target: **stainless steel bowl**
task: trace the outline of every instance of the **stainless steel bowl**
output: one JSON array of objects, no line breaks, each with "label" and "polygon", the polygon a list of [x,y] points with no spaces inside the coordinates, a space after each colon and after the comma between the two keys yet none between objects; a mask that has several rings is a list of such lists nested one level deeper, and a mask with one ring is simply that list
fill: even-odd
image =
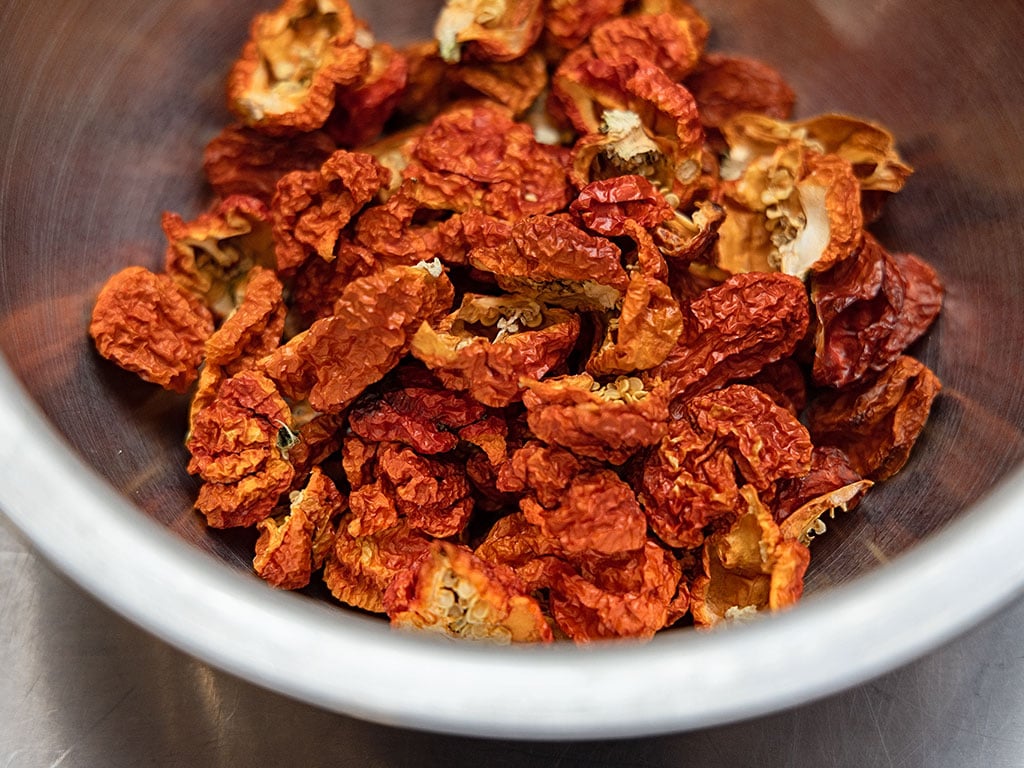
[{"label": "stainless steel bowl", "polygon": [[[763,57],[781,69],[796,88],[800,115],[837,109],[879,119],[892,128],[917,172],[875,231],[892,248],[920,251],[940,269],[949,290],[939,325],[913,351],[939,374],[946,386],[910,465],[816,542],[806,601],[790,612],[715,633],[670,632],[645,645],[503,649],[447,643],[390,631],[385,624],[307,596],[273,592],[249,573],[250,536],[209,533],[190,509],[195,487],[183,469],[184,400],[139,383],[96,358],[84,332],[92,300],[107,275],[130,262],[159,267],[163,246],[157,218],[166,209],[194,215],[206,199],[199,165],[202,147],[227,119],[222,100],[224,73],[241,44],[257,2],[57,0],[44,8],[28,0],[9,0],[0,16],[0,175],[0,478],[0,507],[51,562],[123,615],[207,662],[278,691],[325,707],[382,722],[461,733],[545,738],[649,734],[719,723],[796,704],[864,680],[936,646],[1002,605],[1024,587],[1024,479],[1020,467],[1024,451],[1024,259],[1024,60],[1018,52],[1024,9],[1016,0],[984,2],[789,0],[697,3],[715,25],[714,47]],[[439,3],[376,4],[367,0],[356,7],[385,38],[422,35]]]}]

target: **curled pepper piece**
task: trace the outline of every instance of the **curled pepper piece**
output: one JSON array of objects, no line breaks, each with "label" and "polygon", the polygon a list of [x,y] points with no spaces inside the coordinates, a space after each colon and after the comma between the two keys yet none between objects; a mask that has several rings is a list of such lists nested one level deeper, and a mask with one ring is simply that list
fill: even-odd
[{"label": "curled pepper piece", "polygon": [[560,631],[578,643],[617,638],[649,639],[655,632],[680,618],[689,608],[688,586],[681,580],[681,565],[671,553],[650,538],[634,549],[605,555],[590,550],[567,553],[556,540],[544,534],[538,526],[530,523],[521,512],[499,518],[475,553],[487,561],[511,568],[529,590],[548,593],[551,613]]},{"label": "curled pepper piece", "polygon": [[510,241],[497,247],[479,247],[469,251],[468,260],[473,267],[493,273],[503,290],[537,296],[539,300],[568,308],[611,309],[621,298],[630,281],[621,262],[621,251],[614,243],[583,231],[564,216],[533,216],[514,223]]},{"label": "curled pepper piece", "polygon": [[803,369],[794,358],[786,358],[768,364],[755,375],[741,382],[756,387],[778,405],[788,410],[798,418],[808,403],[808,385]]},{"label": "curled pepper piece", "polygon": [[807,333],[809,314],[806,290],[800,279],[782,274],[749,273],[734,276],[719,285],[710,288],[683,305],[683,330],[676,345],[663,363],[645,372],[641,378],[649,383],[659,379],[667,382],[673,399],[684,398],[712,390],[729,381],[753,376],[767,364],[790,356]]},{"label": "curled pepper piece", "polygon": [[752,58],[714,53],[704,53],[695,71],[687,77],[685,83],[697,102],[702,124],[709,129],[721,129],[731,118],[752,113],[785,120],[790,117],[797,96],[778,71],[761,61]]},{"label": "curled pepper piece", "polygon": [[398,573],[413,568],[430,549],[431,539],[410,527],[405,521],[369,535],[355,536],[348,532],[348,519],[343,517],[340,521],[338,531],[324,565],[324,581],[334,597],[345,604],[375,613],[385,613],[384,594]]},{"label": "curled pepper piece", "polygon": [[680,81],[696,68],[701,57],[704,41],[700,24],[694,19],[667,13],[638,13],[609,20],[597,26],[588,38],[589,45],[599,59],[612,63],[628,58],[647,61],[659,68],[673,81]]},{"label": "curled pepper piece", "polygon": [[320,567],[333,544],[334,532],[330,521],[344,508],[344,500],[333,483],[319,467],[314,467],[304,488],[291,494],[289,512],[279,519],[268,518],[256,523],[260,534],[255,547],[254,570],[267,582],[281,589],[299,589],[309,584],[313,570]]},{"label": "curled pepper piece", "polygon": [[329,262],[319,258],[308,258],[296,271],[290,282],[290,322],[301,328],[306,328],[314,322],[332,315],[335,303],[339,300],[346,286],[355,279],[365,277],[387,267],[414,264],[419,260],[393,262],[388,256],[378,256],[365,247],[350,241],[342,234],[335,247],[334,258]]},{"label": "curled pepper piece", "polygon": [[442,59],[449,63],[459,62],[465,52],[466,58],[493,61],[508,61],[519,58],[535,43],[543,28],[542,0],[447,0],[435,21],[434,32]]},{"label": "curled pepper piece", "polygon": [[206,341],[213,332],[214,324],[210,312],[198,299],[178,286],[170,276],[154,273],[142,267],[128,267],[109,278],[99,293],[92,312],[89,332],[100,355],[147,381],[182,394],[198,379]]},{"label": "curled pepper piece", "polygon": [[[351,148],[361,147],[379,136],[401,99],[407,82],[409,68],[405,57],[390,44],[375,41],[369,49],[369,60],[367,73],[358,83],[337,90],[334,108],[323,129],[339,146]],[[364,36],[370,36],[369,31],[363,31]]]},{"label": "curled pepper piece", "polygon": [[436,540],[414,569],[403,571],[391,584],[385,595],[385,606],[393,626],[437,632],[457,638],[507,643],[532,642],[552,642],[553,635],[538,603],[526,593],[510,570],[481,560],[466,547]]},{"label": "curled pepper piece", "polygon": [[679,304],[666,282],[669,276],[667,265],[651,236],[638,222],[626,220],[623,229],[637,244],[636,252],[629,258],[633,263],[628,286],[620,308],[608,317],[604,337],[585,365],[588,372],[595,375],[617,375],[650,369],[664,361],[678,340],[683,327],[683,319]]},{"label": "curled pepper piece", "polygon": [[[422,203],[421,184],[416,180],[405,179],[383,204],[368,207],[357,219],[355,241],[361,246],[392,263],[412,263],[434,259],[439,251],[439,236],[436,230],[436,225],[413,222],[419,214],[432,212]],[[443,211],[451,211],[455,201],[441,193],[434,196]]]},{"label": "curled pepper piece", "polygon": [[900,356],[890,367],[872,377],[863,379],[841,390],[824,393],[810,403],[806,415],[807,423],[816,444],[837,447],[846,453],[854,470],[864,477],[876,481],[888,479],[902,469],[925,425],[933,402],[941,389],[941,384],[933,372],[922,363],[910,357]]},{"label": "curled pepper piece", "polygon": [[863,245],[856,256],[811,279],[811,296],[818,318],[815,340],[814,379],[816,383],[842,388],[861,378],[866,372],[885,369],[933,323],[941,308],[944,290],[934,270],[915,256],[908,254],[891,255],[871,234],[865,234]]},{"label": "curled pepper piece", "polygon": [[[471,102],[450,108],[434,119],[421,136],[414,150],[414,156],[427,170],[442,175],[434,184],[472,184],[478,197],[453,206],[439,202],[430,207],[464,211],[477,207],[484,212],[512,220],[525,216],[549,213],[562,209],[570,202],[570,189],[561,149],[540,144],[527,124],[514,121],[512,111],[491,102]],[[449,201],[454,195],[445,188],[440,196],[442,201]],[[404,176],[415,180],[420,175],[407,169]]]},{"label": "curled pepper piece", "polygon": [[246,370],[222,382],[210,402],[195,413],[186,445],[191,455],[187,470],[204,480],[195,507],[205,515],[210,526],[216,528],[251,526],[271,515],[281,495],[290,489],[295,470],[284,454],[292,433],[292,417],[290,409],[271,380],[254,370]]},{"label": "curled pepper piece", "polygon": [[553,49],[551,57],[560,59],[565,51],[576,48],[586,40],[594,29],[602,23],[614,19],[620,15],[625,5],[625,0],[549,0],[544,17],[544,36],[547,46]]},{"label": "curled pepper piece", "polygon": [[795,540],[783,537],[771,514],[761,503],[755,490],[748,486],[741,489],[743,512],[729,529],[712,534],[704,544],[702,559],[702,574],[695,579],[691,587],[691,609],[695,624],[708,629],[724,621],[747,618],[763,610],[777,611],[793,605],[803,593],[803,580],[810,558],[808,547]]},{"label": "curled pepper piece", "polygon": [[523,397],[530,429],[544,442],[561,446],[579,455],[621,465],[642,448],[657,444],[666,435],[669,412],[664,386],[647,389],[639,378],[622,376],[604,384],[585,374],[557,377],[541,381],[525,381],[527,389]]},{"label": "curled pepper piece", "polygon": [[642,176],[628,174],[593,182],[582,188],[570,208],[586,228],[599,235],[613,237],[627,234],[626,221],[630,219],[646,229],[652,229],[673,217],[673,209],[654,185]]},{"label": "curled pepper piece", "polygon": [[438,257],[445,263],[451,265],[466,265],[469,251],[477,247],[496,247],[501,245],[511,237],[511,225],[506,221],[477,210],[472,210],[457,214],[439,224],[437,228],[438,242]]},{"label": "curled pepper piece", "polygon": [[545,445],[537,440],[530,440],[513,452],[508,461],[500,467],[497,486],[499,490],[531,496],[544,507],[553,507],[557,505],[574,478],[581,471],[583,464],[581,460],[562,447]]},{"label": "curled pepper piece", "polygon": [[250,27],[250,37],[230,72],[227,86],[229,107],[242,122],[269,134],[284,135],[312,131],[322,127],[334,107],[337,87],[358,84],[366,75],[370,57],[369,51],[358,43],[356,21],[346,0],[285,0],[275,11],[255,15]]},{"label": "curled pepper piece", "polygon": [[409,445],[419,453],[428,454],[441,453],[453,450],[458,444],[457,430],[482,418],[485,413],[485,407],[473,399],[441,387],[407,386],[400,389],[364,394],[349,411],[349,426],[355,434],[367,441],[376,442],[400,442]]},{"label": "curled pepper piece", "polygon": [[347,530],[350,535],[360,537],[371,535],[390,528],[399,523],[400,517],[395,501],[385,488],[382,480],[377,480],[369,484],[362,485],[352,490],[349,497],[349,503],[352,515],[347,524]]},{"label": "curled pepper piece", "polygon": [[760,491],[766,490],[774,482],[782,478],[803,476],[810,468],[812,449],[810,435],[794,414],[777,404],[767,395],[749,385],[735,384],[711,393],[694,398],[687,403],[688,416],[701,432],[712,436],[732,453],[738,469],[745,480]]},{"label": "curled pepper piece", "polygon": [[305,402],[292,405],[293,417],[292,434],[282,434],[280,442],[283,448],[283,454],[295,468],[297,478],[306,477],[313,467],[321,464],[340,447],[344,418],[339,414],[322,414],[311,410]]},{"label": "curled pepper piece", "polygon": [[726,188],[725,206],[728,214],[719,231],[717,266],[728,272],[759,271],[777,271],[803,278],[810,272],[821,272],[852,256],[862,242],[864,221],[860,200],[860,185],[849,163],[837,155],[821,155],[806,151],[795,143],[781,147],[765,161],[750,164],[739,179]]},{"label": "curled pepper piece", "polygon": [[766,490],[779,480],[805,475],[811,466],[812,445],[807,431],[795,416],[755,388],[744,385],[734,385],[688,401],[683,418],[669,423],[667,434],[642,466],[640,497],[653,530],[670,546],[691,548],[700,544],[709,525],[729,520],[736,510],[739,476],[755,489]]},{"label": "curled pepper piece", "polygon": [[642,465],[638,495],[652,529],[661,541],[672,547],[687,549],[697,547],[703,542],[706,528],[720,520],[729,521],[735,513],[738,490],[735,464],[728,451],[720,451],[713,437],[698,430],[685,418],[669,423],[669,432],[645,459]]},{"label": "curled pepper piece", "polygon": [[647,525],[644,514],[631,488],[610,470],[597,469],[578,473],[571,480],[557,504],[547,507],[529,494],[520,501],[520,508],[527,520],[540,528],[544,535],[557,541],[562,551],[569,554],[587,553],[612,554],[639,549],[645,545]]},{"label": "curled pepper piece", "polygon": [[672,217],[654,228],[651,233],[656,245],[666,260],[679,267],[678,271],[690,263],[711,261],[708,257],[718,240],[718,232],[726,216],[725,208],[713,200],[696,201],[691,212],[684,212],[675,208]]},{"label": "curled pepper piece", "polygon": [[254,267],[248,274],[244,283],[239,289],[241,300],[237,308],[209,338],[205,346],[206,365],[211,366],[221,366],[229,376],[245,368],[252,367],[279,345],[284,328],[286,309],[283,296],[283,285],[273,271],[260,267]]},{"label": "curled pepper piece", "polygon": [[287,138],[270,136],[238,123],[226,127],[206,146],[203,157],[203,164],[206,176],[215,193],[223,199],[235,195],[244,195],[256,198],[269,207],[276,189],[277,181],[286,173],[297,170],[308,171],[317,170],[337,148],[335,142],[323,131],[315,131]]},{"label": "curled pepper piece", "polygon": [[580,329],[579,316],[561,309],[552,309],[527,296],[486,296],[466,294],[459,309],[435,325],[423,324],[413,337],[410,352],[427,365],[448,388],[465,391],[487,406],[502,407],[519,399],[523,391],[521,382],[523,378],[539,379],[563,363],[575,345]]},{"label": "curled pepper piece", "polygon": [[397,387],[366,393],[354,403],[348,414],[348,424],[353,433],[367,441],[378,442],[399,442],[410,446],[418,453],[428,455],[452,451],[463,441],[475,444],[499,459],[504,458],[507,423],[497,412],[487,408],[469,395],[443,387],[431,377],[421,377],[423,381],[402,381],[400,376]]},{"label": "curled pepper piece", "polygon": [[849,115],[829,113],[794,122],[787,122],[784,115],[754,114],[746,113],[731,116],[720,125],[729,148],[730,157],[725,170],[727,176],[738,176],[746,166],[760,158],[772,155],[778,148],[795,142],[814,153],[839,156],[850,164],[862,190],[894,193],[902,189],[913,170],[900,156],[891,133],[879,124]]},{"label": "curled pepper piece", "polygon": [[498,519],[490,529],[484,539],[474,551],[477,556],[488,562],[512,569],[527,589],[536,594],[551,586],[553,569],[559,568],[559,561],[566,558],[557,541],[543,534],[539,527],[527,521],[523,513],[513,512]]},{"label": "curled pepper piece", "polygon": [[453,287],[437,261],[430,264],[392,267],[349,283],[336,303],[333,315],[313,323],[308,330],[294,337],[264,360],[267,374],[280,383],[283,392],[294,400],[308,399],[314,410],[323,413],[337,413],[346,407],[369,385],[379,380],[396,365],[410,347],[413,333],[422,323],[434,321],[447,312],[453,299]]},{"label": "curled pepper piece", "polygon": [[338,150],[316,171],[298,171],[287,174],[279,180],[272,205],[273,231],[279,272],[292,273],[311,255],[315,254],[327,261],[333,260],[341,232],[362,208],[387,186],[391,172],[379,164],[373,156],[365,153]]},{"label": "curled pepper piece", "polygon": [[381,478],[385,479],[396,508],[412,528],[440,538],[454,536],[465,528],[473,508],[469,485],[464,469],[453,460],[420,456],[408,447],[387,443],[378,451],[377,468]]},{"label": "curled pepper piece", "polygon": [[181,287],[200,298],[219,320],[232,313],[237,303],[235,288],[255,266],[274,267],[275,261],[269,209],[257,199],[244,196],[232,196],[222,201],[211,210],[188,222],[177,214],[168,212],[162,216],[162,227],[168,243],[165,258],[165,272]]},{"label": "curled pepper piece", "polygon": [[578,561],[574,565],[560,560],[551,566],[550,602],[552,615],[560,629],[578,644],[597,640],[623,638],[647,640],[685,610],[688,599],[685,585],[681,584],[681,566],[672,554],[652,540],[648,540],[641,548],[615,555]]},{"label": "curled pepper piece", "polygon": [[453,100],[460,97],[471,98],[475,96],[483,96],[506,107],[516,116],[524,115],[538,100],[547,85],[547,67],[543,55],[537,51],[530,51],[520,58],[505,62],[461,62],[457,65],[445,68],[445,84]]},{"label": "curled pepper piece", "polygon": [[825,532],[826,526],[822,518],[827,513],[832,517],[838,509],[845,512],[856,507],[862,497],[873,485],[872,481],[862,478],[850,465],[849,460],[843,452],[836,447],[815,447],[809,472],[801,477],[786,478],[776,483],[766,501],[779,525],[782,536],[808,544],[815,537]]},{"label": "curled pepper piece", "polygon": [[533,138],[527,126],[514,122],[510,111],[492,103],[478,102],[453,107],[433,120],[420,138],[414,150],[414,156],[430,169],[440,172],[457,174],[479,182],[493,182],[508,178],[510,171],[507,158],[508,145],[520,137],[512,138],[509,133],[525,134],[528,141]]},{"label": "curled pepper piece", "polygon": [[576,50],[564,59],[552,77],[551,98],[582,137],[573,149],[572,178],[578,187],[597,179],[626,174],[639,174],[669,191],[678,191],[696,182],[701,172],[704,136],[693,97],[684,87],[674,82],[658,67],[645,61],[626,59],[613,63],[597,58],[585,47]]}]

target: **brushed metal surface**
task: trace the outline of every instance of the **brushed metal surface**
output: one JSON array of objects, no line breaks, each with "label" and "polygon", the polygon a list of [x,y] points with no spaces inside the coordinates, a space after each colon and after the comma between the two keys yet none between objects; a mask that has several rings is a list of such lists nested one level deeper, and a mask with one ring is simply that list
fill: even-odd
[{"label": "brushed metal surface", "polygon": [[[880,120],[892,128],[917,173],[875,230],[890,248],[918,250],[938,267],[948,286],[947,306],[937,326],[912,350],[939,374],[946,388],[907,470],[871,495],[857,513],[839,518],[815,547],[806,609],[719,643],[722,649],[762,653],[780,669],[726,684],[734,669],[705,641],[680,638],[614,654],[502,655],[424,646],[309,599],[270,593],[247,577],[253,537],[248,533],[211,534],[191,510],[195,484],[184,472],[184,399],[145,386],[96,358],[84,332],[93,296],[108,274],[131,262],[159,266],[163,248],[158,215],[166,209],[195,215],[209,198],[200,176],[201,149],[228,118],[223,106],[223,73],[244,39],[247,18],[263,4],[252,2],[57,0],[49,5],[10,0],[0,15],[0,206],[0,347],[7,365],[0,369],[0,412],[6,431],[0,451],[0,504],[43,553],[118,610],[193,653],[257,682],[336,709],[443,729],[585,734],[612,716],[608,705],[570,717],[558,707],[578,706],[585,696],[544,699],[565,722],[530,724],[526,702],[505,721],[459,723],[458,707],[430,709],[430,697],[396,702],[402,691],[380,690],[365,701],[351,691],[335,689],[332,675],[293,676],[260,666],[306,631],[334,648],[369,642],[396,677],[420,658],[526,681],[558,668],[563,684],[588,690],[629,683],[619,664],[650,670],[665,652],[710,668],[677,672],[679,681],[715,690],[707,708],[677,693],[669,712],[624,714],[622,731],[650,732],[726,720],[817,696],[895,665],[937,644],[1018,592],[1024,578],[1008,539],[1021,530],[1019,479],[1012,479],[1024,455],[1022,386],[1024,194],[1024,62],[1018,53],[1024,10],[1016,0],[993,0],[967,14],[958,2],[817,0],[698,2],[714,24],[713,47],[764,57],[785,72],[798,94],[799,115],[835,108]],[[836,671],[798,669],[782,680],[785,637],[811,636],[820,643],[846,629],[876,641]],[[424,28],[437,3],[381,4],[353,3],[384,37],[402,38]],[[247,639],[234,645],[211,636],[215,628]],[[924,574],[950,592],[930,595]],[[962,521],[954,536],[935,535],[953,521]],[[1011,483],[994,499],[986,497],[1003,480]],[[874,616],[897,624],[869,627]],[[838,606],[865,616],[839,616]]]}]

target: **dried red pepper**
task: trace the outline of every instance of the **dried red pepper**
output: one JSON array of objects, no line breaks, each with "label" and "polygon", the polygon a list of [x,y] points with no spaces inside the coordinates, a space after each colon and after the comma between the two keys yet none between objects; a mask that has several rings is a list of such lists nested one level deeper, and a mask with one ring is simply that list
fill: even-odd
[{"label": "dried red pepper", "polygon": [[144,379],[180,393],[185,392],[198,377],[198,368],[203,358],[205,342],[213,331],[213,320],[209,311],[199,300],[182,289],[169,276],[156,274],[142,267],[128,267],[111,277],[102,288],[93,309],[89,331],[100,354]]},{"label": "dried red pepper", "polygon": [[766,365],[791,355],[807,332],[809,317],[807,294],[802,282],[796,278],[780,274],[751,273],[731,277],[720,285],[710,288],[683,307],[683,330],[676,345],[663,363],[646,372],[642,378],[648,382],[667,381],[672,397],[685,397],[712,390],[729,381],[753,376]]},{"label": "dried red pepper", "polygon": [[911,357],[901,356],[890,366],[874,376],[865,378],[843,389],[822,394],[809,405],[806,418],[815,443],[838,447],[848,455],[853,468],[864,477],[878,481],[885,480],[895,474],[904,466],[917,439],[925,425],[933,402],[942,387],[939,380],[927,366]]},{"label": "dried red pepper", "polygon": [[293,338],[267,358],[264,368],[288,396],[296,400],[307,399],[317,411],[336,413],[351,403],[369,385],[379,380],[396,365],[409,348],[413,334],[420,324],[438,318],[449,309],[453,296],[451,284],[438,264],[407,267],[393,267],[351,282],[336,303],[332,316],[314,322],[308,330]]},{"label": "dried red pepper", "polygon": [[283,272],[295,271],[309,256],[314,254],[327,261],[333,260],[340,233],[358,211],[387,185],[391,174],[370,154],[340,150],[331,155],[318,171],[298,171],[287,174],[278,181],[272,205],[273,227],[278,269]]},{"label": "dried red pepper", "polygon": [[524,379],[538,379],[563,364],[574,345],[580,330],[579,316],[560,309],[549,309],[529,296],[501,296],[495,297],[467,294],[460,308],[435,325],[423,324],[412,338],[411,353],[433,370],[440,380],[450,389],[467,391],[481,403],[500,408],[521,398]]}]

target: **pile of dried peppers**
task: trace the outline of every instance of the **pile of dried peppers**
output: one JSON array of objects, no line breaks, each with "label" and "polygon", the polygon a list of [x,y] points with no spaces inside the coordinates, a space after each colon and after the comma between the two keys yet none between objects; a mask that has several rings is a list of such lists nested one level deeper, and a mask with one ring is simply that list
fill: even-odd
[{"label": "pile of dried peppers", "polygon": [[681,0],[448,0],[436,21],[435,40],[398,48],[378,40],[342,0],[286,0],[257,18],[228,80],[228,104],[236,119],[206,146],[203,166],[216,200],[193,221],[165,213],[166,259],[162,273],[132,266],[111,277],[98,296],[89,330],[101,355],[155,384],[190,396],[187,469],[201,481],[195,506],[213,528],[258,528],[254,570],[278,588],[298,589],[321,577],[338,600],[408,626],[464,637],[518,642],[646,637],[679,622],[705,627],[796,602],[823,515],[855,506],[872,484],[894,475],[906,462],[941,385],[928,367],[903,353],[939,314],[943,290],[934,270],[914,254],[891,253],[866,230],[911,174],[886,129],[838,113],[791,122],[794,93],[776,70],[756,60],[706,51],[709,24]]}]

